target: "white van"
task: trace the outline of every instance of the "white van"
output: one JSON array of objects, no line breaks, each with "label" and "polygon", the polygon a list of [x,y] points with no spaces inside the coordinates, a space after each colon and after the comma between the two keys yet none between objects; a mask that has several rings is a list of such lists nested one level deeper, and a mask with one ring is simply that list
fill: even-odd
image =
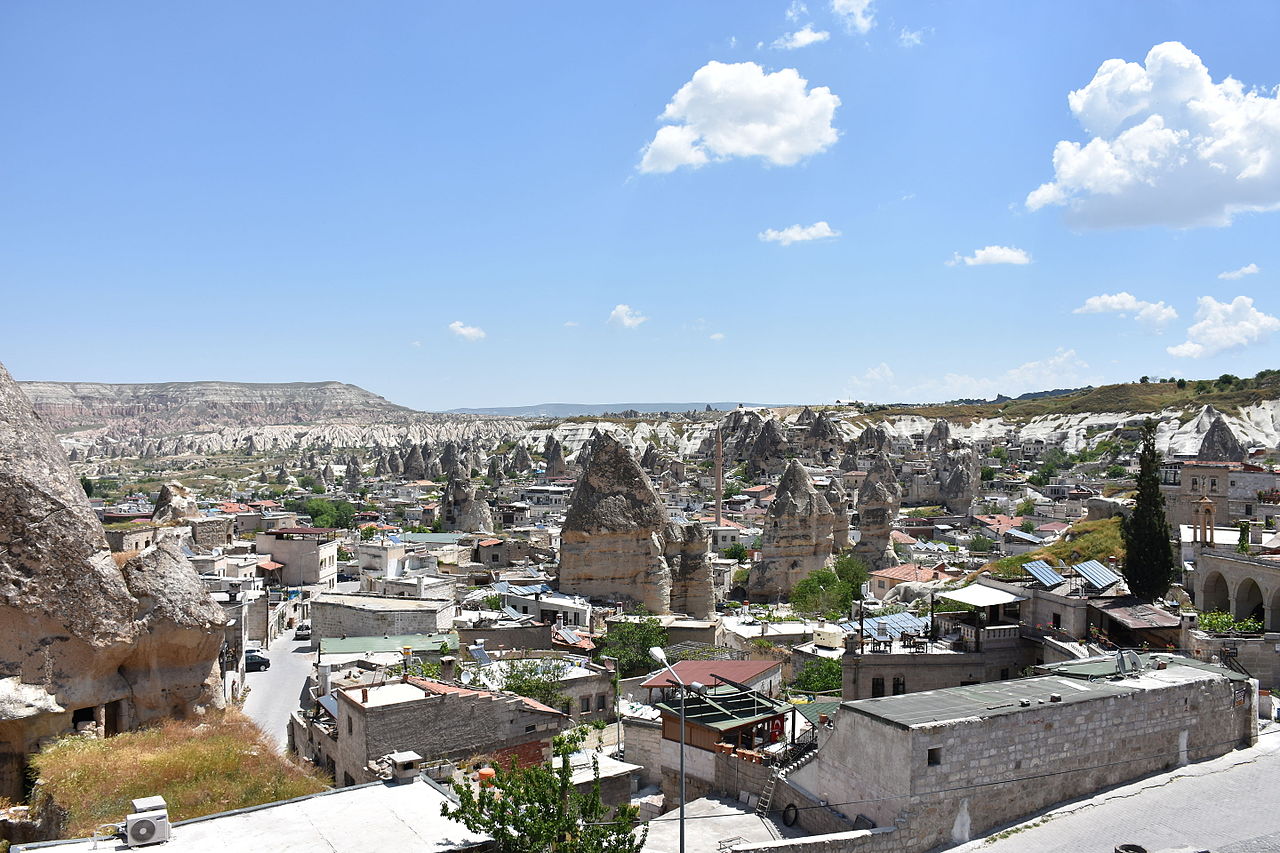
[{"label": "white van", "polygon": [[295,629],[294,638],[298,640],[310,639],[312,634],[310,621],[305,620],[298,623]]}]

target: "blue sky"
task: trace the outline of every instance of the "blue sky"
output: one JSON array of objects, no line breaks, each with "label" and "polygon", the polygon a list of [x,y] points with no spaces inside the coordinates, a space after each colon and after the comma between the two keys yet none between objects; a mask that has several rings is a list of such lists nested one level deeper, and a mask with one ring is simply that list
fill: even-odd
[{"label": "blue sky", "polygon": [[0,358],[19,379],[125,381],[347,381],[423,409],[536,402],[931,400],[1130,380],[1142,374],[1199,377],[1280,367],[1280,105],[1280,5],[1272,3],[941,3],[850,0],[617,4],[14,2],[0,6],[0,291],[6,316]]}]

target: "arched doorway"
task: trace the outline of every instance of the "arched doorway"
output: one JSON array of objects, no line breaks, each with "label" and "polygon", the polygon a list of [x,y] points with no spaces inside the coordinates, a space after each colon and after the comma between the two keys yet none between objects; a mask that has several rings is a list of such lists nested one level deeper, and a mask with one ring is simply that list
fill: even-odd
[{"label": "arched doorway", "polygon": [[1225,612],[1229,611],[1229,605],[1230,599],[1227,584],[1223,576],[1217,572],[1211,572],[1205,580],[1201,597],[1201,601],[1197,602],[1200,610],[1204,612],[1220,611]]},{"label": "arched doorway", "polygon": [[1261,591],[1257,583],[1251,578],[1245,578],[1239,585],[1236,595],[1236,607],[1234,616],[1238,620],[1243,620],[1249,618],[1257,619],[1260,623],[1264,620],[1264,609]]}]

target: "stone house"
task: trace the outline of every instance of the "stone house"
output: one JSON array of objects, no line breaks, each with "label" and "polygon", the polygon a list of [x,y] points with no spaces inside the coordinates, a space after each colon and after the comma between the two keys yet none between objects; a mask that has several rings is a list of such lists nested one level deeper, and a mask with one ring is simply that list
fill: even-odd
[{"label": "stone house", "polygon": [[311,598],[310,609],[313,648],[318,647],[321,639],[339,637],[378,636],[412,634],[433,634],[450,629],[455,605],[453,599],[384,596],[365,593],[334,593],[330,592]]},{"label": "stone house", "polygon": [[1115,672],[1114,658],[1073,661],[1053,667],[1052,674],[1011,681],[952,688],[924,694],[845,702],[812,761],[788,774],[773,798],[773,808],[795,809],[800,826],[812,832],[830,832],[826,819],[834,813],[877,831],[853,841],[847,850],[907,853],[965,841],[1052,805],[1178,765],[1209,759],[1257,741],[1257,684],[1239,673],[1185,658],[1153,655],[1139,658],[1142,669],[1114,681],[1098,678]]},{"label": "stone house", "polygon": [[336,584],[338,540],[335,529],[306,527],[283,527],[257,534],[254,547],[259,555],[270,555],[272,561],[281,565],[272,580],[283,586],[326,586],[331,588]]},{"label": "stone house", "polygon": [[105,526],[104,530],[109,547],[114,552],[119,553],[133,551],[139,551],[149,547],[157,541],[162,527],[158,525],[147,522],[124,522]]},{"label": "stone house", "polygon": [[349,786],[375,780],[376,776],[368,767],[369,762],[395,752],[414,751],[428,761],[470,762],[481,759],[505,764],[513,758],[523,766],[551,760],[551,737],[570,725],[570,719],[558,711],[527,698],[410,676],[403,679],[338,688],[317,699],[318,711],[308,714],[295,713],[290,720],[290,744],[300,755],[332,773],[337,785]]},{"label": "stone house", "polygon": [[200,518],[187,518],[183,520],[190,529],[192,539],[196,546],[202,549],[208,550],[227,547],[233,540],[234,517],[227,515],[216,515]]}]

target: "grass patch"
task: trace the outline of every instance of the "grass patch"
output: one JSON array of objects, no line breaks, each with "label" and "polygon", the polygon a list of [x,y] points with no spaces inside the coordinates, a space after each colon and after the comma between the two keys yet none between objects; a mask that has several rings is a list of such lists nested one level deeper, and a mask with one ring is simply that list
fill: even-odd
[{"label": "grass patch", "polygon": [[1022,575],[1021,566],[1034,560],[1074,564],[1093,559],[1105,563],[1112,554],[1122,561],[1125,556],[1125,548],[1121,531],[1121,518],[1116,517],[1108,519],[1078,522],[1071,527],[1065,538],[1045,548],[1024,554],[1004,557],[983,567],[994,575],[1001,577],[1016,577]]},{"label": "grass patch", "polygon": [[67,810],[70,820],[64,831],[67,837],[86,837],[100,824],[121,821],[128,812],[131,799],[159,794],[167,801],[171,820],[178,821],[325,791],[330,782],[322,774],[296,766],[274,750],[255,723],[235,710],[210,714],[204,721],[168,721],[153,727],[101,740],[71,735],[48,746],[31,760],[41,780],[41,791]]}]

